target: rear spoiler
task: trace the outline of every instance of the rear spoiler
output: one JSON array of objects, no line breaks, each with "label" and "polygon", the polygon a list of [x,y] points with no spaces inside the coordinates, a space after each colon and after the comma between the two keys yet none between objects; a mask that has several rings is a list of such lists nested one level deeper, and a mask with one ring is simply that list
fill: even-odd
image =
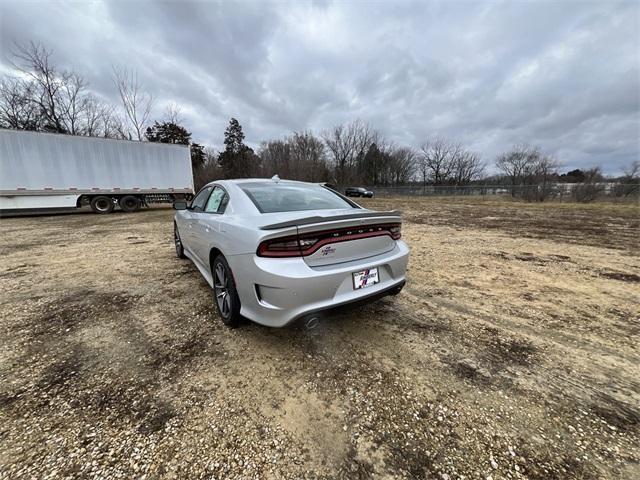
[{"label": "rear spoiler", "polygon": [[401,211],[386,211],[384,212],[367,212],[327,217],[315,216],[298,219],[284,222],[267,225],[260,227],[261,230],[272,230],[290,227],[306,225],[318,223],[329,222],[340,220],[344,220],[377,217],[401,217]]}]

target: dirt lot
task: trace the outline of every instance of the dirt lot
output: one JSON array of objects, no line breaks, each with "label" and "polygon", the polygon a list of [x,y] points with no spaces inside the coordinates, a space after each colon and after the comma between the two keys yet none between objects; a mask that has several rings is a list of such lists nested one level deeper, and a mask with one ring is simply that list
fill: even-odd
[{"label": "dirt lot", "polygon": [[405,213],[404,237],[412,249],[408,285],[400,296],[325,318],[314,332],[298,327],[274,330],[250,324],[229,331],[216,316],[209,288],[191,263],[174,258],[170,209],[104,216],[85,214],[0,220],[0,478],[436,478],[440,479],[557,478],[640,478],[640,311],[639,209],[637,205],[529,205],[487,200],[419,200],[397,198],[362,202],[377,208],[400,207]]}]

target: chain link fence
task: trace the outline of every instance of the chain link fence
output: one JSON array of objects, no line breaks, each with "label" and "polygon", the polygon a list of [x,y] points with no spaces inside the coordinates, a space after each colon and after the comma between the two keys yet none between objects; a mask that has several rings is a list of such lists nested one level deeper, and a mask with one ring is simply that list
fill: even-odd
[{"label": "chain link fence", "polygon": [[365,187],[369,190],[373,191],[376,196],[479,196],[483,197],[492,196],[510,197],[533,201],[553,200],[558,201],[589,202],[601,199],[615,199],[623,201],[640,201],[640,184],[596,183],[559,184],[531,185],[485,185],[445,186],[421,185],[386,187],[387,186]]}]

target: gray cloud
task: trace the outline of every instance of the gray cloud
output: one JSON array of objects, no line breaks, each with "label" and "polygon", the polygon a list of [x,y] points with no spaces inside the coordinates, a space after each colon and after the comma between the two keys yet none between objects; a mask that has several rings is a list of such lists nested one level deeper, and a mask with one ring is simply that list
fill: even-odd
[{"label": "gray cloud", "polygon": [[110,79],[112,64],[134,68],[157,100],[156,117],[161,117],[163,106],[173,101],[182,106],[184,121],[198,142],[219,147],[229,116],[240,119],[250,144],[309,128],[319,131],[338,123],[358,118],[369,122],[397,143],[417,146],[429,137],[439,135],[464,142],[489,160],[514,143],[529,142],[556,156],[568,168],[598,165],[613,174],[640,155],[640,8],[636,2],[488,2],[271,2],[93,2],[79,3],[3,1],[0,5],[0,52],[5,70],[13,42],[39,41],[54,51],[58,65],[83,72],[97,93],[115,102],[116,93]]}]

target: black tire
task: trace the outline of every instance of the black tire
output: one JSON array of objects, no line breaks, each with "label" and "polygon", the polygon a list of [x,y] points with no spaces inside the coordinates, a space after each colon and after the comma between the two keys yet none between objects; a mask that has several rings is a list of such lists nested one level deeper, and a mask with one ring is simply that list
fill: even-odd
[{"label": "black tire", "polygon": [[111,213],[114,209],[114,204],[113,199],[107,196],[96,196],[91,199],[90,204],[91,207],[94,212],[100,214],[106,214]]},{"label": "black tire", "polygon": [[184,248],[178,229],[177,225],[174,221],[174,241],[176,253],[176,256],[181,259],[183,259],[187,258],[184,253]]},{"label": "black tire", "polygon": [[137,197],[132,195],[128,195],[119,199],[118,203],[122,211],[129,213],[134,212],[139,210],[141,206],[141,200]]},{"label": "black tire", "polygon": [[226,325],[232,328],[236,327],[241,323],[240,308],[240,302],[231,270],[224,256],[219,255],[213,260],[212,270],[212,274],[214,286],[214,300],[219,314],[223,322]]}]

